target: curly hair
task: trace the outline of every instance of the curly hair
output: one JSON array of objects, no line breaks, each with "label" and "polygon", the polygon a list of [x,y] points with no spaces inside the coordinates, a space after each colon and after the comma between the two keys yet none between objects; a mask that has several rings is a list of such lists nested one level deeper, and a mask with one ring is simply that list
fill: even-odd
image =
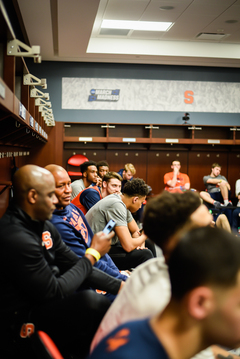
[{"label": "curly hair", "polygon": [[97,166],[96,162],[92,161],[87,161],[83,162],[80,166],[80,170],[82,174],[87,171],[89,166],[94,166],[98,167]]},{"label": "curly hair", "polygon": [[108,167],[109,169],[109,165],[107,161],[103,160],[98,162],[97,163],[97,168],[99,171],[99,167],[104,166]]},{"label": "curly hair", "polygon": [[186,224],[191,214],[201,205],[201,201],[199,195],[191,191],[187,191],[182,193],[171,193],[164,191],[163,193],[148,201],[145,209],[143,221],[143,227],[145,234],[161,248],[163,248],[171,236],[172,236]]},{"label": "curly hair", "polygon": [[148,185],[145,183],[143,179],[137,178],[135,178],[130,181],[127,181],[127,182],[124,186],[122,193],[128,196],[129,197],[133,197],[137,196],[139,197],[143,197],[148,195],[149,191]]}]

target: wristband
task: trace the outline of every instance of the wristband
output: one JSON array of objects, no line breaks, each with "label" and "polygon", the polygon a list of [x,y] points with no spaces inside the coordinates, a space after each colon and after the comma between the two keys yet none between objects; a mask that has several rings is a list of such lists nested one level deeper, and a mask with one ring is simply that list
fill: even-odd
[{"label": "wristband", "polygon": [[100,253],[96,250],[92,248],[87,248],[86,252],[84,253],[92,255],[96,260],[96,263],[101,257]]}]

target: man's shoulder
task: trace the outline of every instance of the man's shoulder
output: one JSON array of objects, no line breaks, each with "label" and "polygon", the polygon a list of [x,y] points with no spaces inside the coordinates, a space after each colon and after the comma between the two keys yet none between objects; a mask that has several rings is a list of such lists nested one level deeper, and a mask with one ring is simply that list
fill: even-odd
[{"label": "man's shoulder", "polygon": [[108,205],[108,206],[119,203],[124,205],[124,204],[121,198],[118,194],[113,194],[109,195],[104,198],[99,202],[105,204],[103,205]]},{"label": "man's shoulder", "polygon": [[86,195],[91,196],[97,194],[95,193],[100,194],[100,188],[96,186],[90,186],[84,189],[79,193],[79,197],[83,195]]},{"label": "man's shoulder", "polygon": [[165,176],[169,176],[173,175],[173,171],[165,173],[164,177]]},{"label": "man's shoulder", "polygon": [[146,358],[149,354],[149,357],[154,358],[167,359],[168,357],[166,353],[161,344],[152,330],[149,324],[149,319],[142,319],[140,320],[131,321],[120,326],[112,332],[100,343],[99,347],[97,347],[96,352],[93,352],[93,358],[102,358],[105,356],[97,356],[102,353],[103,354],[107,352],[110,353],[109,358],[118,358],[119,356],[128,358],[133,357]]},{"label": "man's shoulder", "polygon": [[82,179],[79,179],[74,181],[71,183],[72,188],[73,187],[79,186],[83,185],[83,180]]}]

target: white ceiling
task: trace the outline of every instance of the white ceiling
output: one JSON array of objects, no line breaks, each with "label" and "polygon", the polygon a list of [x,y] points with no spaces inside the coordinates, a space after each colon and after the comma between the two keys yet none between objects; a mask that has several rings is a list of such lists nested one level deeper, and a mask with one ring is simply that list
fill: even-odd
[{"label": "white ceiling", "polygon": [[[42,60],[55,61],[113,62],[124,63],[166,64],[235,67],[240,67],[240,0],[105,0],[17,0],[30,45],[41,45]],[[130,31],[125,34],[113,33],[111,29],[107,34],[102,34],[100,26],[103,19],[133,20],[142,21],[170,21],[175,23],[168,32]],[[197,36],[202,33],[213,33],[213,40],[203,40]],[[160,10],[161,6],[172,6],[173,10]],[[226,36],[218,36],[222,33]]]}]

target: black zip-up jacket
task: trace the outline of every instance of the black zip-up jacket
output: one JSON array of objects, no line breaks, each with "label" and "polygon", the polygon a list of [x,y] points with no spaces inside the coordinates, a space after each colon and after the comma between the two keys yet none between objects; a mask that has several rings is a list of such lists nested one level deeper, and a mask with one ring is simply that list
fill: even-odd
[{"label": "black zip-up jacket", "polygon": [[57,230],[49,221],[41,222],[32,220],[26,213],[16,206],[11,205],[0,221],[0,314],[4,314],[15,311],[21,308],[30,308],[35,305],[47,300],[64,298],[74,293],[80,286],[84,287],[89,286],[96,287],[102,290],[117,294],[120,287],[121,281],[112,277],[101,271],[92,267],[90,262],[86,257],[79,259],[77,255],[66,246]]}]

